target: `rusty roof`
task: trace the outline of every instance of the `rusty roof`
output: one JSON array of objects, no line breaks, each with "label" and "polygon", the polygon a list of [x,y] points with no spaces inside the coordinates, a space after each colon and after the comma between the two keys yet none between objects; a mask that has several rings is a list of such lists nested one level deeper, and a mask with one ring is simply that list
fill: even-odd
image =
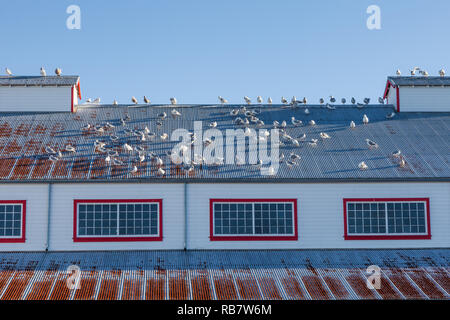
[{"label": "rusty roof", "polygon": [[[259,170],[250,164],[240,165],[233,164],[196,166],[194,171],[189,172],[179,165],[172,164],[167,153],[179,141],[170,141],[170,135],[177,127],[193,131],[194,121],[202,121],[204,131],[213,120],[221,130],[237,128],[234,124],[235,116],[230,116],[230,111],[243,106],[237,105],[216,106],[184,105],[175,106],[183,115],[175,119],[169,115],[174,106],[139,105],[135,106],[98,105],[94,106],[79,106],[75,113],[0,113],[0,180],[13,182],[48,181],[60,182],[93,181],[153,181],[164,182],[194,181],[206,182],[227,181],[291,182],[314,181],[450,181],[450,113],[397,113],[391,120],[385,117],[394,111],[391,105],[371,105],[360,108],[353,106],[336,106],[335,110],[315,105],[308,105],[309,114],[304,113],[305,106],[297,108],[283,108],[278,105],[259,105],[247,106],[248,110],[259,110],[258,117],[266,123],[261,128],[273,129],[272,121],[287,122],[286,133],[295,139],[305,133],[308,138],[297,146],[287,143],[279,149],[287,159],[292,151],[302,156],[295,166],[288,166],[284,160],[275,176],[262,176]],[[164,176],[158,175],[156,163],[148,155],[144,162],[136,162],[136,154],[126,153],[122,147],[125,142],[134,147],[141,146],[146,153],[155,152],[163,161]],[[96,140],[105,142],[108,149],[118,151],[118,157],[124,164],[118,165],[105,161],[106,155],[93,145]],[[157,135],[156,140],[141,142],[134,133],[146,126]],[[46,146],[62,152],[62,158],[53,162],[49,159]],[[406,162],[405,167],[399,167],[397,158],[392,156],[392,152],[400,149]],[[158,116],[162,112],[169,114],[160,127],[157,126]],[[375,141],[379,147],[371,150],[367,147],[366,138]],[[302,120],[304,125],[294,126],[290,122],[291,117]],[[76,148],[76,153],[63,151],[68,143]],[[368,165],[368,170],[360,170],[357,165],[363,161]],[[320,139],[320,131],[329,134],[332,139]],[[313,138],[318,139],[317,146],[312,146],[306,142]],[[362,121],[364,113],[369,117],[369,123],[363,126]],[[157,137],[168,132],[169,138],[164,141]],[[348,125],[352,119],[356,124],[356,129],[350,129]],[[92,127],[86,131],[81,128],[89,123]],[[136,173],[130,172],[135,164],[139,168]],[[315,120],[316,126],[308,125],[309,120]],[[118,141],[111,141],[111,136],[118,136]],[[125,126],[120,121],[127,118]],[[94,130],[94,125],[103,130]],[[108,122],[115,127],[107,127]]]},{"label": "rusty roof", "polygon": [[[405,249],[365,250],[269,250],[231,251],[116,251],[100,252],[0,253],[0,300],[171,300],[176,299],[211,300],[285,299],[289,300],[318,299],[324,300],[345,299],[450,299],[450,249]],[[366,268],[374,264],[381,268],[381,288],[374,290],[368,289],[366,285],[367,277]],[[78,266],[81,272],[80,290],[69,290],[66,282],[69,276],[67,269],[70,265]]]}]

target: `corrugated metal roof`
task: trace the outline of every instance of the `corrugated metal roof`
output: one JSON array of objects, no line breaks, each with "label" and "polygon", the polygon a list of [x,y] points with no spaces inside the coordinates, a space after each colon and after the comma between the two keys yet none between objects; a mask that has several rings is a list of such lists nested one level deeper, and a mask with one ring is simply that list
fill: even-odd
[{"label": "corrugated metal roof", "polygon": [[[241,107],[237,105],[225,106],[175,106],[183,115],[175,120],[170,117],[171,106],[113,106],[79,107],[76,113],[32,113],[0,114],[0,180],[7,181],[218,181],[265,181],[269,182],[284,181],[395,180],[450,180],[450,113],[397,113],[393,119],[386,119],[386,115],[394,111],[392,106],[372,105],[359,108],[352,106],[339,106],[334,110],[318,106],[308,106],[311,114],[305,115],[303,107],[295,109],[285,108],[277,105],[249,106],[250,110],[260,110],[258,117],[266,124],[261,128],[272,129],[274,120],[287,122],[286,132],[295,139],[305,132],[308,141],[313,138],[319,140],[316,147],[300,141],[299,147],[288,144],[279,148],[287,159],[292,151],[302,156],[297,165],[289,167],[284,160],[275,176],[262,176],[259,168],[249,164],[243,165],[225,164],[218,167],[211,165],[196,166],[194,172],[188,173],[179,166],[172,163],[166,153],[178,142],[170,142],[170,135],[177,127],[193,131],[195,121],[203,121],[203,129],[207,130],[210,121],[218,121],[217,129],[223,130],[237,128],[229,111]],[[154,162],[147,156],[144,162],[138,164],[138,173],[131,173],[131,169],[136,162],[136,156],[125,153],[122,146],[125,142],[133,146],[142,146],[146,152],[154,152],[164,160],[165,176],[159,176]],[[117,150],[124,165],[118,166],[105,162],[105,155],[95,150],[94,140],[106,141],[107,147]],[[125,130],[142,130],[145,126],[158,135],[168,132],[169,138],[165,141],[159,140],[141,142],[135,135],[127,134]],[[87,123],[103,126],[108,122],[116,126],[101,133],[91,130],[81,130]],[[63,158],[52,163],[45,151],[46,146],[62,151]],[[397,159],[390,155],[399,148],[407,163],[404,168],[400,168]],[[166,112],[168,116],[159,129],[156,124],[160,112]],[[371,139],[380,146],[376,149],[369,149],[364,139]],[[303,126],[294,127],[290,120],[292,116],[303,121]],[[76,147],[77,153],[63,152],[67,143]],[[368,170],[359,170],[358,165],[363,160],[368,166]],[[319,132],[328,133],[332,139],[320,139]],[[127,115],[131,118],[123,126],[119,120]],[[369,124],[361,124],[364,113],[369,117]],[[356,124],[356,129],[350,129],[348,125],[352,119]],[[111,134],[118,136],[119,140],[113,143],[110,139]],[[311,119],[315,120],[316,126],[307,125]]]},{"label": "corrugated metal roof", "polygon": [[77,84],[79,80],[79,76],[71,75],[66,76],[44,76],[46,77],[40,76],[0,76],[0,86],[72,86]]},{"label": "corrugated metal roof", "polygon": [[[124,251],[90,252],[14,253],[0,253],[0,300],[67,300],[90,299],[102,300],[185,299],[199,300],[248,299],[295,299],[450,299],[450,249],[439,249],[389,250],[300,250],[216,251]],[[381,267],[381,288],[376,290],[368,289],[366,283],[368,275],[366,270],[371,264]],[[80,290],[69,290],[66,282],[70,274],[66,269],[71,265],[79,266],[81,273]]]},{"label": "corrugated metal roof", "polygon": [[450,86],[450,77],[430,76],[427,77],[423,76],[391,76],[387,78],[392,84],[402,86]]}]

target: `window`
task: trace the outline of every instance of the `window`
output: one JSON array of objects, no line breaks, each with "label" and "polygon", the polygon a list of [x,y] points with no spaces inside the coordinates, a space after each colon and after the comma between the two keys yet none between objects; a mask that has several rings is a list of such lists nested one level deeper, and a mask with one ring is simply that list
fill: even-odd
[{"label": "window", "polygon": [[74,200],[74,242],[87,241],[162,241],[162,199],[152,200]]},{"label": "window", "polygon": [[210,240],[215,241],[240,240],[298,240],[297,225],[297,203],[296,199],[210,199]]},{"label": "window", "polygon": [[25,221],[26,205],[26,201],[20,200],[8,201],[0,200],[0,243],[4,243],[25,242]]},{"label": "window", "polygon": [[344,208],[345,240],[351,240],[390,239],[431,239],[430,227],[429,202],[428,198],[409,198],[404,199],[344,199]]}]

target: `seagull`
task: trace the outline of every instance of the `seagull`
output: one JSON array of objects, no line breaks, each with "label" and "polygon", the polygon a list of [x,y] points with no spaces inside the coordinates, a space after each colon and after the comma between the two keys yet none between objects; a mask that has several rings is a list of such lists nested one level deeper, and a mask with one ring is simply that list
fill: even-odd
[{"label": "seagull", "polygon": [[230,111],[230,115],[233,116],[237,116],[239,114],[239,110],[237,109],[233,109]]},{"label": "seagull", "polygon": [[397,76],[401,76],[401,71],[398,69],[397,68],[396,74]]},{"label": "seagull", "polygon": [[393,157],[398,158],[401,156],[401,150],[396,150],[398,151],[394,151],[392,154]]},{"label": "seagull", "polygon": [[353,96],[351,99],[351,103],[354,105],[356,102],[356,100]]},{"label": "seagull", "polygon": [[384,104],[384,100],[381,96],[380,98],[379,96],[378,101],[380,104]]},{"label": "seagull", "polygon": [[134,172],[135,174],[138,170],[137,166],[133,166],[132,170],[130,172],[134,174]]},{"label": "seagull", "polygon": [[259,96],[257,97],[257,101],[260,105],[263,101],[263,100],[261,96]]},{"label": "seagull", "polygon": [[318,140],[316,139],[311,139],[308,143],[309,145],[314,147],[318,145],[317,144]]},{"label": "seagull", "polygon": [[357,102],[356,107],[360,109],[364,107],[364,104],[360,103],[358,103]]},{"label": "seagull", "polygon": [[333,106],[328,103],[327,102],[326,107],[326,108],[330,110],[334,110],[337,108]]},{"label": "seagull", "polygon": [[181,116],[181,113],[175,109],[174,108],[171,112],[172,117],[175,118]]},{"label": "seagull", "polygon": [[294,146],[299,147],[300,145],[298,141],[299,140],[294,139],[291,141]]},{"label": "seagull", "polygon": [[287,162],[286,160],[286,163],[288,167],[288,168],[292,168],[293,166],[297,164],[298,163],[293,162],[295,161],[288,160]]},{"label": "seagull", "polygon": [[393,112],[391,113],[386,115],[386,119],[391,119],[395,116],[395,112]]},{"label": "seagull", "polygon": [[355,123],[356,122],[352,121],[350,123],[350,128],[353,129],[356,127]]},{"label": "seagull", "polygon": [[414,67],[410,72],[412,77],[413,76],[416,74],[416,71],[420,71],[420,68],[418,67]]},{"label": "seagull", "polygon": [[41,66],[40,71],[41,76],[45,77],[46,75],[46,71],[43,66],[42,68]]},{"label": "seagull", "polygon": [[365,113],[363,116],[362,122],[363,120],[363,124],[368,124],[369,123],[369,119]]},{"label": "seagull", "polygon": [[287,124],[286,121],[283,120],[280,125],[281,128],[286,128]]},{"label": "seagull", "polygon": [[225,104],[229,102],[228,101],[222,97],[220,96],[218,96],[218,98],[221,104]]},{"label": "seagull", "polygon": [[421,71],[419,73],[426,77],[430,76],[429,75],[429,73],[425,70]]},{"label": "seagull", "polygon": [[133,96],[132,96],[131,100],[134,104],[138,104],[138,100]]},{"label": "seagull", "polygon": [[378,148],[378,144],[375,142],[369,139],[365,139],[367,144],[369,147],[369,149],[376,148]]},{"label": "seagull", "polygon": [[402,156],[400,156],[399,167],[404,168],[406,166],[406,162]]},{"label": "seagull", "polygon": [[324,99],[322,98],[321,99],[320,97],[319,102],[321,105],[324,103]]},{"label": "seagull", "polygon": [[164,176],[165,172],[166,171],[161,168],[159,168],[157,172],[159,174],[157,175]]},{"label": "seagull", "polygon": [[217,122],[213,121],[215,122],[211,122],[209,125],[210,128],[216,128],[217,126]]},{"label": "seagull", "polygon": [[125,143],[123,146],[124,150],[127,152],[132,152],[133,150],[133,149],[129,144]]},{"label": "seagull", "polygon": [[359,169],[364,170],[368,169],[368,167],[364,161],[360,163],[359,162],[358,167]]},{"label": "seagull", "polygon": [[370,98],[366,98],[365,97],[364,102],[366,105],[369,104],[370,100]]},{"label": "seagull", "polygon": [[345,104],[346,103],[346,99],[344,98],[341,99],[342,104]]},{"label": "seagull", "polygon": [[316,125],[316,122],[314,120],[310,120],[309,123],[309,125],[314,126]]},{"label": "seagull", "polygon": [[300,126],[302,125],[302,121],[300,120],[296,120],[294,116],[293,118],[292,116],[291,121],[294,126]]},{"label": "seagull", "polygon": [[439,70],[439,75],[442,77],[446,76],[445,75],[445,70],[442,68],[443,69]]},{"label": "seagull", "polygon": [[163,160],[161,158],[157,157],[156,156],[155,161],[157,166],[162,166],[163,164]]},{"label": "seagull", "polygon": [[268,101],[267,99],[268,104],[272,104],[272,98],[270,97],[268,97]]},{"label": "seagull", "polygon": [[8,76],[12,76],[12,73],[10,69],[9,68],[5,68],[5,71]]},{"label": "seagull", "polygon": [[58,157],[54,155],[50,155],[49,158],[50,161],[55,162],[59,160],[59,157]]},{"label": "seagull", "polygon": [[114,105],[118,105],[118,103],[116,99],[114,99],[113,104]]},{"label": "seagull", "polygon": [[73,146],[69,144],[69,146],[68,144],[65,148],[65,151],[70,152],[71,152],[75,153],[76,151],[76,150]]},{"label": "seagull", "polygon": [[162,141],[166,140],[168,138],[168,134],[167,133],[164,133],[160,136],[161,140],[164,140]]},{"label": "seagull", "polygon": [[170,101],[172,105],[176,105],[177,103],[177,102],[176,98],[172,97],[171,96]]},{"label": "seagull", "polygon": [[336,101],[336,99],[332,96],[328,96],[330,97],[330,101],[331,103],[335,103]]},{"label": "seagull", "polygon": [[276,120],[274,121],[273,122],[273,127],[275,128],[279,127],[280,123]]},{"label": "seagull", "polygon": [[282,104],[288,104],[288,102],[282,95],[281,100]]},{"label": "seagull", "polygon": [[99,104],[101,100],[99,97],[97,98],[93,101],[93,103],[98,104]]},{"label": "seagull", "polygon": [[161,112],[163,113],[158,114],[158,118],[161,118],[159,119],[164,120],[167,116],[168,115],[164,112]]},{"label": "seagull", "polygon": [[304,132],[302,135],[297,138],[297,139],[301,140],[305,140],[306,139],[306,135]]},{"label": "seagull", "polygon": [[321,134],[319,134],[322,139],[330,139],[331,138],[327,133],[321,132],[319,133]]},{"label": "seagull", "polygon": [[56,154],[56,151],[52,148],[48,146],[45,147],[45,152],[51,154]]},{"label": "seagull", "polygon": [[307,98],[305,97],[304,97],[302,102],[304,102],[302,103],[306,105],[307,103]]},{"label": "seagull", "polygon": [[150,104],[150,100],[145,96],[144,95],[143,99],[146,104]]},{"label": "seagull", "polygon": [[111,159],[111,158],[108,154],[105,158],[105,162],[110,163]]},{"label": "seagull", "polygon": [[119,137],[115,135],[111,135],[113,136],[110,136],[110,140],[114,142],[120,139],[119,138]]},{"label": "seagull", "polygon": [[56,68],[55,71],[55,73],[57,76],[61,76],[62,70],[60,68]]},{"label": "seagull", "polygon": [[293,153],[291,153],[290,156],[290,158],[292,161],[296,161],[301,159],[300,155]]},{"label": "seagull", "polygon": [[138,159],[139,162],[141,162],[145,161],[145,155],[143,154],[139,154]]},{"label": "seagull", "polygon": [[310,115],[310,112],[307,107],[304,111],[304,113],[308,115],[309,113]]},{"label": "seagull", "polygon": [[251,99],[249,97],[245,96],[244,97],[245,102],[249,105],[251,104]]},{"label": "seagull", "polygon": [[86,101],[86,103],[91,103],[92,101],[92,99],[91,98],[87,98]]}]

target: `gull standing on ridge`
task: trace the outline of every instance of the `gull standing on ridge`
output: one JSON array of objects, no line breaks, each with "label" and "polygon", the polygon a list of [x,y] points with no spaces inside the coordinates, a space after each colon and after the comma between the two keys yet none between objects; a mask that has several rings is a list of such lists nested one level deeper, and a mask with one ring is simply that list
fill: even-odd
[{"label": "gull standing on ridge", "polygon": [[398,69],[397,68],[396,74],[397,76],[401,76],[401,71]]},{"label": "gull standing on ridge", "polygon": [[97,98],[93,101],[93,103],[98,104],[99,104],[101,100],[99,97]]},{"label": "gull standing on ridge", "polygon": [[46,76],[46,72],[43,66],[42,68],[41,66],[40,71],[41,76],[45,77]]},{"label": "gull standing on ridge", "polygon": [[249,97],[245,96],[244,97],[245,102],[249,105],[251,104],[251,99]]},{"label": "gull standing on ridge", "polygon": [[133,149],[129,144],[125,143],[123,146],[124,150],[127,152],[132,152],[133,150]]},{"label": "gull standing on ridge", "polygon": [[114,99],[113,104],[114,105],[118,105],[118,103],[116,99]]},{"label": "gull standing on ridge", "polygon": [[257,101],[260,105],[263,101],[263,100],[261,96],[259,96],[257,97]]},{"label": "gull standing on ridge", "polygon": [[270,106],[272,103],[272,98],[270,97],[269,96],[267,101]]},{"label": "gull standing on ridge", "polygon": [[218,98],[221,104],[225,104],[229,102],[221,96],[218,96]]},{"label": "gull standing on ridge", "polygon": [[304,97],[302,102],[304,102],[302,103],[306,105],[307,103],[307,98],[305,97]]},{"label": "gull standing on ridge", "polygon": [[359,169],[364,170],[368,169],[368,167],[364,161],[360,163],[359,162],[358,167]]},{"label": "gull standing on ridge", "polygon": [[439,75],[442,77],[446,76],[445,75],[445,70],[442,68],[443,69],[439,70]]},{"label": "gull standing on ridge", "polygon": [[133,96],[132,96],[131,100],[134,104],[138,104],[138,103],[137,99]]},{"label": "gull standing on ridge", "polygon": [[288,104],[288,102],[282,95],[281,100],[282,104]]},{"label": "gull standing on ridge", "polygon": [[365,113],[363,116],[362,122],[363,120],[363,124],[368,124],[369,123],[369,119]]},{"label": "gull standing on ridge", "polygon": [[150,100],[144,95],[143,99],[146,104],[150,104]]},{"label": "gull standing on ridge", "polygon": [[315,126],[316,124],[317,123],[313,120],[310,120],[309,123],[310,126]]},{"label": "gull standing on ridge", "polygon": [[353,129],[356,127],[355,123],[356,122],[352,121],[350,123],[350,128]]},{"label": "gull standing on ridge", "polygon": [[181,113],[175,109],[172,109],[171,114],[173,118],[175,118],[181,116]]},{"label": "gull standing on ridge", "polygon": [[356,100],[353,96],[351,99],[351,103],[354,105],[356,102]]},{"label": "gull standing on ridge", "polygon": [[369,104],[370,100],[370,98],[366,98],[365,97],[364,102],[366,105]]},{"label": "gull standing on ridge", "polygon": [[61,76],[62,70],[60,68],[56,68],[55,71],[55,73],[57,76]]},{"label": "gull standing on ridge", "polygon": [[342,104],[345,104],[346,103],[346,99],[344,98],[342,98],[341,101]]},{"label": "gull standing on ridge", "polygon": [[175,97],[171,97],[170,100],[170,101],[172,105],[176,105],[177,103],[177,99]]},{"label": "gull standing on ridge", "polygon": [[328,96],[330,97],[330,101],[331,103],[335,103],[336,101],[336,100],[332,95]]},{"label": "gull standing on ridge", "polygon": [[12,76],[12,73],[10,69],[9,68],[5,68],[5,71],[8,76]]}]

